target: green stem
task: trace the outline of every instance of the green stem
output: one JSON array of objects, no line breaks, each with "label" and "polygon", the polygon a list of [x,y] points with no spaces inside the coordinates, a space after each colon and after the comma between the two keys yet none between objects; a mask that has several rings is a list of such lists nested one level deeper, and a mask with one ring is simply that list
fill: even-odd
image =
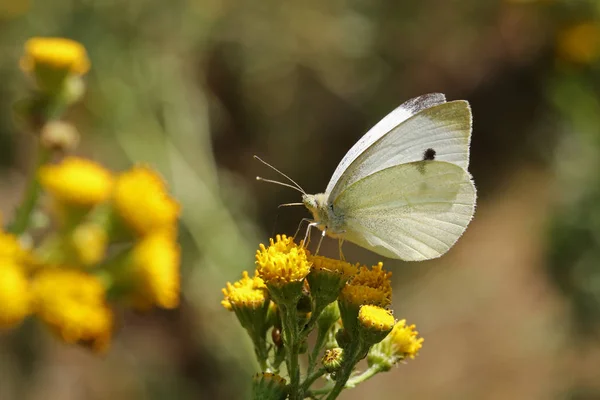
[{"label": "green stem", "polygon": [[277,373],[279,372],[280,366],[284,361],[286,357],[285,358],[286,354],[285,346],[281,346],[283,347],[277,348],[274,351],[274,357],[273,361],[270,366],[273,371]]},{"label": "green stem", "polygon": [[336,374],[336,381],[335,385],[325,400],[335,400],[346,386],[349,379],[356,364],[362,357],[366,353],[362,341],[352,342],[347,349],[344,349],[344,357],[347,357],[344,362],[342,367]]},{"label": "green stem", "polygon": [[284,317],[282,320],[283,325],[283,337],[287,355],[286,360],[286,364],[290,380],[289,391],[290,400],[299,400],[299,384],[300,376],[299,372],[298,341],[298,324],[297,311],[295,307],[281,307],[281,310]]},{"label": "green stem", "polygon": [[309,364],[307,374],[310,375],[316,366],[319,354],[324,346],[328,336],[328,330],[322,331],[324,330],[318,329],[316,341],[312,351],[309,355]]},{"label": "green stem", "polygon": [[302,384],[301,389],[303,393],[309,390],[310,387],[315,381],[326,373],[326,368],[322,367],[313,373],[309,373],[305,380]]},{"label": "green stem", "polygon": [[[343,388],[348,389],[353,388],[359,384],[369,379],[378,373],[383,372],[385,369],[378,365],[374,365],[360,375],[352,378],[347,381]],[[325,387],[308,391],[306,392],[312,395],[318,395],[330,393],[333,388],[330,384]]]},{"label": "green stem", "polygon": [[353,388],[357,385],[369,379],[380,372],[384,371],[384,369],[380,364],[375,364],[369,368],[361,374],[350,379],[348,381],[345,386],[345,388]]},{"label": "green stem", "polygon": [[22,235],[28,228],[30,221],[32,212],[36,205],[39,198],[41,189],[38,177],[38,170],[40,166],[47,162],[51,154],[49,150],[40,145],[38,148],[37,157],[34,169],[29,176],[22,204],[18,208],[16,212],[15,218],[8,228],[8,231],[18,236]]},{"label": "green stem", "polygon": [[[254,337],[253,339],[257,360],[262,371],[266,371],[268,366],[267,362],[268,358],[268,351],[266,345],[266,341],[264,337]],[[259,335],[254,335],[257,336]]]}]

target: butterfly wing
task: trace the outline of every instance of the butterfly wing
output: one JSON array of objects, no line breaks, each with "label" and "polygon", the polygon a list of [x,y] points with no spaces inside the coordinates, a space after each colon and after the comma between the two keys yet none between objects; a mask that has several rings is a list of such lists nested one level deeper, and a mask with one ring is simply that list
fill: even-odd
[{"label": "butterfly wing", "polygon": [[402,122],[421,111],[435,105],[441,104],[446,102],[445,95],[440,93],[431,93],[416,97],[405,102],[388,114],[359,139],[357,143],[348,151],[335,170],[329,183],[326,192],[330,193],[339,178],[353,161],[370,146],[384,135],[396,127]]},{"label": "butterfly wing", "polygon": [[340,228],[345,239],[384,256],[409,261],[420,261],[439,257],[447,251],[464,232],[474,213],[476,194],[476,190],[469,173],[457,165],[448,162],[436,161],[418,161],[386,168],[357,181],[341,193],[333,204],[333,210],[342,222]]},{"label": "butterfly wing", "polygon": [[[379,136],[373,141],[373,137],[369,137],[365,142],[361,143],[362,139],[349,151],[336,170],[326,190],[330,202],[335,200],[346,188],[361,179],[376,172],[395,165],[423,160],[425,152],[429,149],[434,149],[435,160],[445,161],[455,164],[464,169],[468,168],[469,146],[472,123],[472,117],[468,102],[460,100],[458,101],[444,102],[430,106],[405,119],[398,118],[399,122],[390,130],[385,133],[378,129]],[[387,116],[384,120],[386,128],[391,125],[391,119],[387,121]]]}]

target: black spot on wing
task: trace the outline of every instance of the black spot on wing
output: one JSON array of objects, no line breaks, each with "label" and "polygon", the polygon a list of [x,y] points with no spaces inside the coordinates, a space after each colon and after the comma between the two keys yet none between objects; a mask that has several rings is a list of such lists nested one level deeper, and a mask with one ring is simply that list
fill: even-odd
[{"label": "black spot on wing", "polygon": [[436,151],[433,148],[429,148],[425,150],[423,154],[423,161],[430,161],[434,160],[436,155]]}]

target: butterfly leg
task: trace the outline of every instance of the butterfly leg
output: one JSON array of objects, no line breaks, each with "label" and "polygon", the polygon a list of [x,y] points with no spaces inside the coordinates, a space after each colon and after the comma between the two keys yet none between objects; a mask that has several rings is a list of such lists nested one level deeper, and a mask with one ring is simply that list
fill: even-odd
[{"label": "butterfly leg", "polygon": [[297,236],[300,231],[301,227],[304,222],[310,222],[308,223],[314,222],[309,218],[302,218],[294,235],[293,238],[295,240]]},{"label": "butterfly leg", "polygon": [[343,254],[342,248],[343,242],[344,244],[344,239],[342,238],[341,237],[338,241],[339,254],[340,258],[341,261],[345,261],[345,258]]},{"label": "butterfly leg", "polygon": [[306,233],[304,239],[302,243],[304,247],[307,247],[310,240],[310,235],[312,228],[317,226],[319,224],[316,222],[312,222],[308,224]]},{"label": "butterfly leg", "polygon": [[327,229],[325,228],[322,232],[322,234],[320,239],[316,250],[315,255],[318,255],[318,253],[320,249],[321,245],[326,234]]}]

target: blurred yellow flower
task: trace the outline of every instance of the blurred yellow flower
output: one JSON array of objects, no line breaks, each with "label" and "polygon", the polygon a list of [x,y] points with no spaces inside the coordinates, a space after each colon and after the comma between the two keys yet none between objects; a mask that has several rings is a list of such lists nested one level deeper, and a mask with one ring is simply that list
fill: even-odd
[{"label": "blurred yellow flower", "polygon": [[67,343],[76,343],[88,345],[96,351],[103,351],[109,346],[113,323],[113,315],[105,301],[105,289],[99,279],[80,271],[54,268],[40,271],[33,279],[31,285],[35,314]]},{"label": "blurred yellow flower", "polygon": [[90,67],[90,63],[85,49],[83,45],[73,40],[64,38],[44,37],[35,37],[28,40],[25,45],[25,53],[21,59],[20,64],[23,71],[28,72],[32,72],[36,67],[41,66],[45,68],[60,70],[66,70],[71,73],[81,75],[87,73]]},{"label": "blurred yellow flower", "polygon": [[7,258],[11,259],[18,263],[23,263],[29,260],[28,252],[23,249],[16,236],[0,231],[0,259]]},{"label": "blurred yellow flower", "polygon": [[126,224],[138,234],[142,235],[161,230],[175,230],[176,222],[180,212],[180,205],[168,194],[165,182],[156,172],[145,166],[135,166],[130,170],[124,172],[117,177],[114,194],[114,203],[116,211]]},{"label": "blurred yellow flower", "polygon": [[67,157],[61,163],[54,165],[44,165],[39,170],[39,177],[41,185],[60,203],[70,205],[90,207],[106,200],[110,197],[113,182],[113,178],[110,172],[98,164],[92,161],[75,157]]},{"label": "blurred yellow flower", "polygon": [[262,307],[267,299],[267,293],[266,286],[261,278],[257,276],[250,278],[248,272],[244,270],[242,279],[232,284],[227,281],[227,287],[222,289],[225,298],[220,302],[226,309],[232,311],[233,309],[232,302],[235,306],[256,309],[257,309]]},{"label": "blurred yellow flower", "polygon": [[590,64],[597,60],[600,56],[600,25],[595,22],[582,22],[568,27],[559,32],[557,38],[557,52],[560,57],[567,61],[579,64]]},{"label": "blurred yellow flower", "polygon": [[406,320],[400,320],[395,325],[393,329],[386,339],[390,344],[394,354],[401,359],[408,358],[414,359],[418,354],[419,350],[422,348],[423,338],[418,338],[418,333],[415,329],[416,327],[414,324],[409,326],[406,325]]},{"label": "blurred yellow flower", "polygon": [[176,308],[179,304],[180,288],[180,248],[171,235],[157,233],[142,238],[133,248],[133,278],[137,288],[134,298],[138,307],[145,308],[154,305],[168,309]]},{"label": "blurred yellow flower", "polygon": [[98,225],[91,223],[85,223],[78,226],[73,232],[71,238],[72,243],[80,261],[86,265],[90,265],[98,263],[103,259],[108,243],[108,239],[106,231]]},{"label": "blurred yellow flower", "polygon": [[301,281],[309,274],[311,265],[307,258],[306,250],[302,247],[295,244],[293,238],[282,235],[277,235],[276,240],[270,239],[270,245],[266,248],[262,243],[256,254],[257,273],[266,283],[276,286],[281,286],[288,283]]},{"label": "blurred yellow flower", "polygon": [[0,329],[14,326],[20,323],[30,312],[30,294],[28,281],[23,268],[16,263],[12,259],[1,257],[0,262]]}]

